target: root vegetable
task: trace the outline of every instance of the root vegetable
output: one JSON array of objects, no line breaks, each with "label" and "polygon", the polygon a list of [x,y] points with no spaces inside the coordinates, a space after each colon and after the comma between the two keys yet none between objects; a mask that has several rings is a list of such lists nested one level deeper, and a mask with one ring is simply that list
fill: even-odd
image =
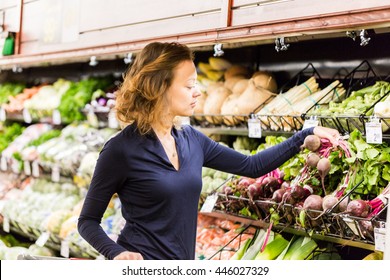
[{"label": "root vegetable", "polygon": [[315,152],[319,149],[321,145],[321,141],[319,137],[315,135],[309,135],[305,137],[304,143],[302,147],[302,148],[306,148],[311,151],[314,152]]},{"label": "root vegetable", "polygon": [[283,196],[286,192],[286,189],[282,188],[279,189],[273,192],[272,198],[272,202],[273,201],[277,203],[281,202],[283,198]]},{"label": "root vegetable", "polygon": [[311,194],[311,193],[308,188],[305,188],[299,185],[293,185],[291,189],[291,196],[295,199],[293,200],[299,201],[304,199]]},{"label": "root vegetable", "polygon": [[319,195],[313,194],[311,194],[304,200],[303,209],[308,210],[313,210],[322,211],[323,209],[323,205],[322,207],[323,202],[323,198]]},{"label": "root vegetable", "polygon": [[312,152],[307,155],[306,162],[309,166],[313,168],[317,167],[317,165],[320,159],[319,155],[313,152]]},{"label": "root vegetable", "polygon": [[226,185],[225,184],[222,188],[222,192],[226,195],[231,195],[233,192],[232,188],[230,186]]},{"label": "root vegetable", "polygon": [[256,182],[256,180],[252,178],[244,177],[243,177],[239,180],[238,184],[239,186],[246,187]]},{"label": "root vegetable", "polygon": [[318,172],[321,178],[321,182],[323,191],[323,195],[326,196],[326,191],[324,182],[325,178],[329,172],[331,168],[331,164],[329,159],[327,158],[322,158],[318,161],[317,168]]},{"label": "root vegetable", "polygon": [[339,213],[340,212],[345,212],[347,208],[348,202],[349,204],[349,199],[347,198],[343,198],[345,199],[341,200],[338,206]]},{"label": "root vegetable", "polygon": [[356,217],[360,217],[364,218],[368,216],[371,210],[371,208],[369,204],[365,201],[361,199],[357,199],[350,201],[347,206],[346,212],[351,215]]},{"label": "root vegetable", "polygon": [[339,200],[333,195],[327,195],[323,198],[322,202],[322,206],[323,210],[333,209],[334,212],[338,212],[339,205],[337,205],[334,209],[333,207],[337,204]]}]

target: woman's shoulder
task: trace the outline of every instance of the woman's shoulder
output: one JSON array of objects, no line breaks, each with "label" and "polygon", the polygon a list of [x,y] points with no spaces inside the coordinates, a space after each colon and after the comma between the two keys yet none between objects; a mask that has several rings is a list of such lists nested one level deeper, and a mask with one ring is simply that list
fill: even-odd
[{"label": "woman's shoulder", "polygon": [[111,136],[106,142],[104,146],[105,149],[110,148],[108,149],[114,150],[118,150],[122,149],[123,145],[123,144],[131,142],[130,140],[135,134],[129,125]]},{"label": "woman's shoulder", "polygon": [[182,125],[181,129],[178,131],[181,131],[183,134],[191,136],[198,136],[202,134],[201,132],[190,125]]}]

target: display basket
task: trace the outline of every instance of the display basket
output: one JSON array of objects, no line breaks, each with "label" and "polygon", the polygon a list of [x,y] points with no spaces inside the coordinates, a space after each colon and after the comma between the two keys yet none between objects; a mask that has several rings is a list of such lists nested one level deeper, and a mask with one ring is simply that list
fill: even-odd
[{"label": "display basket", "polygon": [[346,87],[347,91],[346,97],[349,97],[352,92],[353,91],[354,91],[373,84],[377,81],[382,79],[376,74],[376,73],[373,68],[367,60],[363,60],[359,65],[352,70],[344,77],[343,82],[344,86]]},{"label": "display basket", "polygon": [[380,224],[385,222],[387,209],[387,204],[383,205],[380,211],[374,215],[365,218],[361,217],[353,216],[347,213],[338,213],[333,209],[337,209],[340,204],[346,199],[348,204],[353,194],[357,194],[356,190],[360,185],[364,181],[362,181],[357,184],[346,194],[340,199],[338,203],[327,212],[327,217],[333,224],[336,228],[336,232],[330,234],[336,237],[358,241],[373,244],[375,243],[374,228]]},{"label": "display basket", "polygon": [[[351,133],[353,130],[357,129],[363,133],[365,130],[363,121],[364,117],[368,116],[371,114],[373,106],[382,99],[378,100],[369,108],[356,115],[343,114],[343,113],[325,115],[320,113],[317,109],[329,105],[319,102],[314,105],[304,114],[304,118],[306,119],[315,117],[322,126],[330,127],[338,130],[343,134]],[[346,90],[344,97],[335,99],[333,97],[335,103],[341,102],[350,96],[353,92],[375,84],[375,82],[381,80],[379,76],[377,76],[374,70],[371,66],[368,61],[364,60],[358,66],[341,78],[341,70],[338,76]],[[331,91],[330,94],[334,94]]]},{"label": "display basket", "polygon": [[197,126],[203,128],[225,128],[223,127],[230,128],[234,127],[237,128],[247,128],[247,122],[250,116],[251,115],[232,115],[234,114],[229,115],[213,114],[215,115],[207,114],[195,114],[190,117],[190,121],[192,125]]},{"label": "display basket", "polygon": [[[269,131],[295,132],[303,128],[304,123],[304,117],[300,114],[288,114],[281,112],[276,112],[274,111],[280,108],[273,108],[272,104],[268,102],[259,105],[254,111],[261,124],[262,130]],[[320,89],[324,86],[324,81],[312,63],[308,63],[305,67],[296,74],[286,83],[279,88],[279,93],[276,97],[280,103],[288,107],[292,105],[292,102],[282,95],[289,90],[303,84],[308,92],[312,93],[310,87],[309,87],[303,83],[313,76]]]},{"label": "display basket", "polygon": [[[364,60],[355,68],[348,74],[347,74],[343,80],[343,83],[347,89],[346,98],[350,97],[353,92],[374,85],[378,81],[382,80],[376,73],[368,61]],[[368,117],[372,115],[373,109],[376,104],[381,101],[381,100],[390,93],[386,93],[385,95],[378,99],[368,108],[358,114],[354,115],[339,114],[333,117],[337,125],[339,131],[344,134],[349,134],[355,129],[359,130],[363,134],[365,134],[365,121]]]}]

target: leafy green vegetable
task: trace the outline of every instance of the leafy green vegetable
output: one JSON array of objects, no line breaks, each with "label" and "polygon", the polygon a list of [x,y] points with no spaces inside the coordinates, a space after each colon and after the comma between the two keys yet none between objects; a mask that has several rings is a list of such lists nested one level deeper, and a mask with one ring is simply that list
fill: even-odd
[{"label": "leafy green vegetable", "polygon": [[5,126],[2,132],[0,130],[0,152],[1,152],[8,147],[9,144],[18,136],[23,133],[24,127],[17,123],[14,123],[9,126]]},{"label": "leafy green vegetable", "polygon": [[61,115],[61,120],[65,123],[69,123],[73,121],[79,121],[85,119],[85,115],[80,111],[84,106],[92,100],[92,97],[95,91],[101,89],[105,89],[111,82],[111,80],[107,78],[104,79],[100,78],[91,78],[83,80],[76,83],[72,83],[70,87],[62,96],[60,105],[58,109]]}]

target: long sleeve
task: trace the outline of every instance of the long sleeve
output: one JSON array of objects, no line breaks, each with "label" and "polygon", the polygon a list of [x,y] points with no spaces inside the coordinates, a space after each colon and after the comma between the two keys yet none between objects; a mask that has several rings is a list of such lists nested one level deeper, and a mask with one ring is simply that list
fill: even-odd
[{"label": "long sleeve", "polygon": [[242,154],[228,147],[226,147],[215,142],[200,133],[198,135],[199,140],[203,148],[205,157],[204,162],[204,166],[238,175],[252,177],[259,177],[277,168],[300,151],[300,147],[303,143],[306,136],[312,134],[314,128],[308,128],[295,134],[283,142],[260,152],[254,155],[248,156]]},{"label": "long sleeve", "polygon": [[127,250],[110,239],[101,226],[101,220],[110,200],[117,189],[124,182],[124,165],[123,152],[120,152],[118,144],[111,140],[106,143],[99,156],[91,183],[82,208],[78,223],[78,230],[81,236],[99,252],[109,259],[112,259],[121,252],[126,251]]}]

